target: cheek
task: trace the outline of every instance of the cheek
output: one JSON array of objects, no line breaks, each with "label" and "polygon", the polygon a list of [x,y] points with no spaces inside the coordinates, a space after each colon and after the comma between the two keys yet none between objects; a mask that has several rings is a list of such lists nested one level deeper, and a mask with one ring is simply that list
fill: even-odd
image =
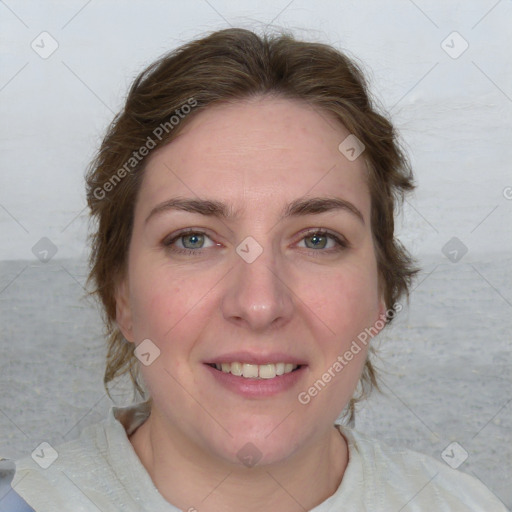
[{"label": "cheek", "polygon": [[134,333],[137,339],[149,338],[162,347],[164,342],[183,332],[190,333],[195,325],[194,316],[204,308],[205,304],[201,299],[207,295],[208,289],[213,286],[204,276],[200,279],[188,276],[184,276],[175,271],[171,272],[164,267],[151,273],[147,271],[139,274],[140,278],[133,280],[133,287],[131,291]]},{"label": "cheek", "polygon": [[376,270],[371,266],[347,265],[343,270],[336,272],[331,271],[323,275],[316,275],[313,283],[305,279],[299,296],[308,296],[307,302],[311,308],[325,324],[338,340],[341,332],[344,338],[352,337],[375,321],[378,314],[379,302],[378,283]]}]

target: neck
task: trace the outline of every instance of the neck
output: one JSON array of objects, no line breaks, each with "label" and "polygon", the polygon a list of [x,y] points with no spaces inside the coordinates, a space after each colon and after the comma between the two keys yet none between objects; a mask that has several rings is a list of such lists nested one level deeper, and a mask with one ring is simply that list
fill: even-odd
[{"label": "neck", "polygon": [[217,510],[238,511],[242,502],[243,509],[249,512],[265,509],[295,512],[301,510],[310,510],[330,497],[339,486],[348,462],[348,450],[346,441],[334,426],[320,439],[279,463],[249,468],[231,463],[223,459],[207,453],[176,430],[171,430],[156,416],[152,414],[144,424],[136,430],[130,439],[136,453],[162,496],[168,501],[182,510],[207,512]]}]

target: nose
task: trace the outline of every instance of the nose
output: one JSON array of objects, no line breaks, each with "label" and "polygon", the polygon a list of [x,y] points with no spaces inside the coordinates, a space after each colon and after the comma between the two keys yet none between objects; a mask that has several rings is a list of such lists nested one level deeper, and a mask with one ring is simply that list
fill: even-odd
[{"label": "nose", "polygon": [[222,311],[224,318],[230,322],[257,332],[263,332],[281,327],[290,321],[294,308],[293,293],[287,281],[282,262],[278,262],[276,257],[271,250],[265,250],[256,260],[249,263],[237,256],[233,270],[229,272],[225,295],[222,302]]}]

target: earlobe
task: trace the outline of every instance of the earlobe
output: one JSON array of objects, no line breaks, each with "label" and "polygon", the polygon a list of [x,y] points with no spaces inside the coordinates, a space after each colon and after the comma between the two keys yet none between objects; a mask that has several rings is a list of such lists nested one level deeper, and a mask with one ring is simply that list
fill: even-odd
[{"label": "earlobe", "polygon": [[385,301],[383,297],[381,297],[379,301],[378,314],[378,316],[375,322],[374,326],[377,328],[379,332],[383,329],[387,322],[386,307]]},{"label": "earlobe", "polygon": [[379,304],[379,318],[387,317],[386,316],[386,306],[384,298],[381,298]]},{"label": "earlobe", "polygon": [[128,286],[125,278],[116,288],[115,298],[116,302],[116,322],[124,337],[127,341],[132,342],[134,341],[133,336],[133,330],[131,306],[130,304]]}]

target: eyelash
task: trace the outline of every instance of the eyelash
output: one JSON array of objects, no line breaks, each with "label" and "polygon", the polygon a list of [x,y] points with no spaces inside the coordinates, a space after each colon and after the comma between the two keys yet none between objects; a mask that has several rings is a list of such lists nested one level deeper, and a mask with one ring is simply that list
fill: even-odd
[{"label": "eyelash", "polygon": [[[322,256],[318,253],[330,254],[340,252],[350,247],[350,245],[347,240],[342,237],[340,237],[329,231],[321,228],[307,231],[299,241],[314,235],[327,237],[334,241],[337,245],[337,247],[323,250],[310,249],[306,248],[302,248],[317,254],[314,256]],[[190,235],[203,235],[211,239],[206,232],[199,229],[188,229],[178,233],[170,239],[166,239],[162,243],[169,251],[180,254],[197,256],[201,256],[204,250],[209,249],[190,249],[173,247],[174,242],[175,242],[181,238]]]}]

